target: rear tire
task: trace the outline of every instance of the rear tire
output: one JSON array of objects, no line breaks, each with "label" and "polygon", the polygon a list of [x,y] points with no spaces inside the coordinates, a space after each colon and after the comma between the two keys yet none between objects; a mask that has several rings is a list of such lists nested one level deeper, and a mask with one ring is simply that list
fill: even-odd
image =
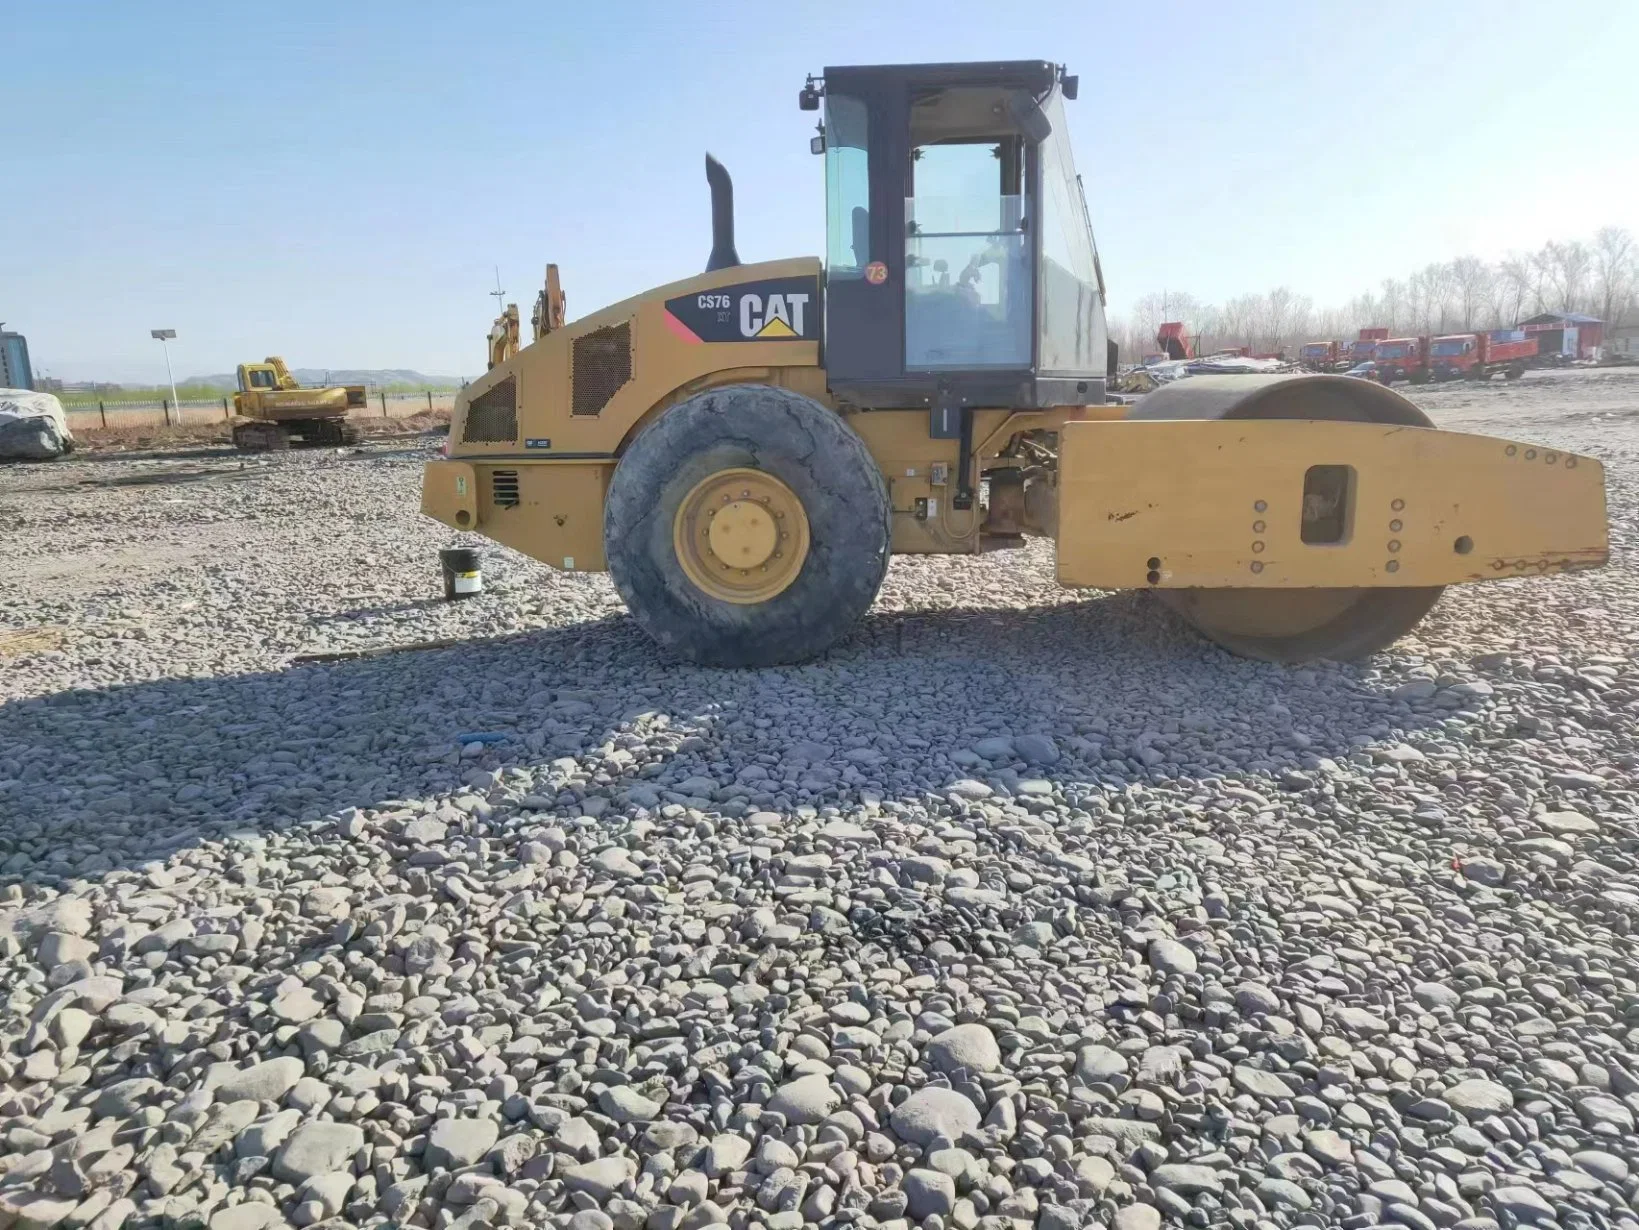
[{"label": "rear tire", "polygon": [[[613,583],[638,624],[667,651],[702,665],[752,667],[803,661],[825,651],[848,632],[873,603],[889,560],[890,506],[884,478],[864,443],[835,413],[801,394],[770,386],[742,385],[709,390],[664,411],[625,451],[610,483],[604,518],[605,553]],[[792,560],[732,570],[707,547],[707,515],[731,499],[763,527],[779,509],[783,550],[805,551],[793,575],[779,576]],[[727,587],[712,593],[698,580],[702,569],[722,569]],[[778,592],[757,591],[757,574],[771,568]],[[741,502],[735,472],[746,473],[747,501]]]}]

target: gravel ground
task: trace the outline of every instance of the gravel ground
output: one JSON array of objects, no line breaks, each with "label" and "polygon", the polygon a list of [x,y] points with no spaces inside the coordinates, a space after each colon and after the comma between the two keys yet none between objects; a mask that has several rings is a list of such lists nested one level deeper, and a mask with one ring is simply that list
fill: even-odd
[{"label": "gravel ground", "polygon": [[[0,1143],[0,1226],[550,1226],[581,1230],[853,1226],[903,1230],[1191,1226],[1639,1227],[1639,850],[1634,483],[1639,476],[1639,372],[1535,374],[1516,385],[1419,391],[1440,423],[1579,449],[1607,460],[1616,563],[1598,573],[1453,590],[1413,638],[1366,663],[1290,669],[1229,659],[1138,595],[1072,596],[1051,586],[1051,552],[896,561],[873,617],[822,663],[727,674],[662,662],[600,577],[564,576],[492,549],[481,601],[440,602],[434,552],[449,538],[414,511],[421,445],[243,460],[221,452],[96,458],[0,470]],[[442,638],[479,643],[359,658],[324,656]]]}]

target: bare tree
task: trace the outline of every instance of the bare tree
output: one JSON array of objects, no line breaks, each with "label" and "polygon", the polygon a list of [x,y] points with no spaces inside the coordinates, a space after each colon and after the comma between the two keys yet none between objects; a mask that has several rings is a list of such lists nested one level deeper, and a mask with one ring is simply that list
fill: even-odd
[{"label": "bare tree", "polygon": [[1393,278],[1383,280],[1382,286],[1381,307],[1383,318],[1381,325],[1389,330],[1392,335],[1398,331],[1407,307],[1407,297],[1405,285]]},{"label": "bare tree", "polygon": [[1559,259],[1557,242],[1550,241],[1530,257],[1530,266],[1532,278],[1530,300],[1532,314],[1538,314],[1553,310],[1556,274]]},{"label": "bare tree", "polygon": [[1157,291],[1142,296],[1134,301],[1127,324],[1134,339],[1138,341],[1147,349],[1153,346],[1158,325],[1164,319],[1162,315],[1162,297]]},{"label": "bare tree", "polygon": [[1545,276],[1560,311],[1569,312],[1578,310],[1593,262],[1592,255],[1586,246],[1578,241],[1561,244],[1550,240],[1542,251]]},{"label": "bare tree", "polygon": [[1425,301],[1425,331],[1445,333],[1452,314],[1455,294],[1455,283],[1451,267],[1443,263],[1431,263],[1424,268],[1422,276]]},{"label": "bare tree", "polygon": [[1202,305],[1197,311],[1195,322],[1195,335],[1197,339],[1197,354],[1207,354],[1224,346],[1223,336],[1222,311],[1214,305]]},{"label": "bare tree", "polygon": [[1593,254],[1594,286],[1601,318],[1611,328],[1621,325],[1631,302],[1635,286],[1639,281],[1639,251],[1630,232],[1621,227],[1603,227],[1595,235]]},{"label": "bare tree", "polygon": [[1498,265],[1496,283],[1499,290],[1495,303],[1497,324],[1511,326],[1524,317],[1526,304],[1533,293],[1534,281],[1534,263],[1531,257],[1520,254],[1512,254]]},{"label": "bare tree", "polygon": [[1226,301],[1221,310],[1221,316],[1224,344],[1230,346],[1254,346],[1254,336],[1263,316],[1262,297],[1257,295],[1241,295]]},{"label": "bare tree", "polygon": [[1128,318],[1124,316],[1109,316],[1106,323],[1107,336],[1118,345],[1120,362],[1124,364],[1134,361],[1138,354],[1133,348],[1133,329]]},{"label": "bare tree", "polygon": [[1351,319],[1346,309],[1326,308],[1314,312],[1312,319],[1309,340],[1326,341],[1346,341],[1352,336]]},{"label": "bare tree", "polygon": [[1201,305],[1194,295],[1181,291],[1165,290],[1144,295],[1133,304],[1131,320],[1132,328],[1146,350],[1153,349],[1160,324],[1179,320],[1185,324],[1186,332],[1192,335],[1196,332],[1196,321]]},{"label": "bare tree", "polygon": [[1376,327],[1380,325],[1383,311],[1376,297],[1369,291],[1352,299],[1345,310],[1346,316],[1345,332],[1351,338],[1355,337],[1361,328]]},{"label": "bare tree", "polygon": [[1452,261],[1448,267],[1449,278],[1463,331],[1472,331],[1481,312],[1489,297],[1493,276],[1490,266],[1473,256],[1463,256]]},{"label": "bare tree", "polygon": [[1266,308],[1265,325],[1268,351],[1279,353],[1302,332],[1306,329],[1313,302],[1309,297],[1296,294],[1288,287],[1282,286],[1271,290],[1264,298]]}]

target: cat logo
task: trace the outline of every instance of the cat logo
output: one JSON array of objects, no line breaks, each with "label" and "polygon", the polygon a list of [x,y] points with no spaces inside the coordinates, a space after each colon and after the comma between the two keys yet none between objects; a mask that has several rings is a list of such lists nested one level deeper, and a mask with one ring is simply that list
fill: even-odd
[{"label": "cat logo", "polygon": [[771,278],[735,283],[678,296],[666,301],[662,324],[685,344],[818,341],[821,324],[819,279],[811,275]]},{"label": "cat logo", "polygon": [[741,295],[739,303],[739,324],[742,338],[789,339],[800,338],[804,331],[804,314],[809,295],[805,293],[772,293],[765,298],[754,291]]}]

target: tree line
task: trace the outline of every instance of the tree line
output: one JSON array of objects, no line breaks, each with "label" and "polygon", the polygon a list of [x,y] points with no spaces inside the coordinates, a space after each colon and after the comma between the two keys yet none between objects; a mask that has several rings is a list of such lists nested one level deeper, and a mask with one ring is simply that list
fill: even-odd
[{"label": "tree line", "polygon": [[1364,327],[1386,327],[1392,336],[1431,335],[1507,327],[1542,312],[1579,312],[1594,316],[1613,327],[1639,320],[1639,246],[1628,229],[1604,226],[1589,240],[1550,241],[1534,252],[1519,252],[1492,263],[1470,256],[1430,264],[1404,278],[1385,278],[1377,291],[1359,294],[1340,307],[1316,308],[1310,297],[1285,287],[1237,296],[1219,305],[1205,303],[1184,291],[1151,292],[1134,302],[1129,313],[1111,320],[1110,331],[1126,359],[1157,351],[1156,332],[1163,321],[1183,321],[1187,334],[1198,339],[1197,353],[1244,346],[1256,353],[1294,353],[1305,341],[1350,340]]}]

